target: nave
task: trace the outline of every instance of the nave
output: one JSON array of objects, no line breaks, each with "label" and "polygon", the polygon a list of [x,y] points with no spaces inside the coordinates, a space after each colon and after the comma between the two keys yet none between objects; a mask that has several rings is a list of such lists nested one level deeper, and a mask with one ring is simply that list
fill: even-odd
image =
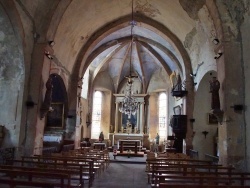
[{"label": "nave", "polygon": [[75,188],[79,187],[108,188],[145,188],[149,187],[156,188],[174,188],[185,187],[189,188],[193,187],[206,188],[216,187],[225,188],[229,188],[250,187],[250,173],[237,171],[232,165],[224,166],[218,163],[217,164],[212,161],[195,159],[182,153],[154,152],[149,152],[142,158],[127,156],[120,156],[115,159],[112,152],[105,150],[89,148],[81,148],[58,153],[52,153],[44,155],[23,156],[21,159],[6,159],[4,164],[0,164],[0,188],[24,188],[28,187],[57,188]]},{"label": "nave", "polygon": [[147,184],[147,176],[145,172],[145,164],[125,163],[121,163],[117,162],[115,163],[111,163],[105,174],[101,177],[95,180],[93,186],[93,188],[144,188],[151,187],[150,184]]}]

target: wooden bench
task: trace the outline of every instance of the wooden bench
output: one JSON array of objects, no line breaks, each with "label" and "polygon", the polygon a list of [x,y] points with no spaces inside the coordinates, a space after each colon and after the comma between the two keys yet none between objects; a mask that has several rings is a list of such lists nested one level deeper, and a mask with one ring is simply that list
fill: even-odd
[{"label": "wooden bench", "polygon": [[[234,186],[239,186],[244,187],[247,185],[238,182],[245,182],[247,179],[249,182],[250,178],[250,177],[238,177],[230,176],[232,177],[225,176],[221,177],[217,176],[212,176],[212,174],[208,175],[210,176],[202,176],[204,175],[198,176],[191,176],[193,175],[187,176],[176,176],[172,175],[166,176],[166,178],[164,182],[160,182],[159,185],[159,187],[168,187],[171,185],[181,185],[184,187],[186,187],[186,185],[194,186],[195,185],[202,187],[201,186],[225,186],[229,187]],[[154,185],[151,187],[158,187],[158,184]]]},{"label": "wooden bench", "polygon": [[0,178],[0,182],[3,184],[7,184],[11,186],[18,185],[23,184],[21,185],[31,182],[41,184],[43,187],[42,183],[46,182],[47,187],[53,187],[70,188],[71,186],[69,175],[62,172],[60,173],[55,173],[49,172],[51,173],[46,172],[30,171],[25,171],[13,169],[0,169],[0,173],[3,175]]},{"label": "wooden bench", "polygon": [[[159,188],[242,188],[242,186],[233,185],[227,186],[229,185],[204,185],[194,184],[190,185],[184,184],[186,185],[180,184],[175,184],[161,183],[159,186]],[[246,188],[250,188],[250,186],[243,186]]]},{"label": "wooden bench", "polygon": [[[163,161],[150,161],[152,162],[148,162],[148,167],[147,165],[146,170],[148,177],[148,183],[150,183],[150,179],[154,178],[154,174],[159,172],[159,170],[165,171],[176,170],[185,172],[190,171],[204,170],[210,172],[215,172],[219,170],[229,171],[233,170],[235,168],[229,167],[223,167],[220,165],[209,165],[205,163],[206,164],[182,164],[170,163]],[[156,172],[157,170],[158,172]]]},{"label": "wooden bench", "polygon": [[[73,151],[75,150],[72,150],[68,152],[64,152],[56,155],[50,156],[53,157],[58,157],[74,159],[90,159],[94,161],[94,168],[96,171],[98,175],[102,174],[107,167],[109,163],[109,158],[107,158],[107,153],[105,152],[99,152],[101,151],[82,153],[78,151],[80,150]],[[44,157],[42,156],[36,155],[35,157]]]},{"label": "wooden bench", "polygon": [[[231,184],[236,183],[236,181],[238,185],[244,186],[246,185],[246,181],[249,181],[250,179],[250,173],[238,172],[218,172],[214,173],[208,172],[195,172],[187,171],[189,172],[171,171],[164,171],[164,173],[163,174],[161,170],[159,173],[155,173],[154,178],[155,178],[153,184],[156,185],[162,183],[169,182],[171,176],[182,177],[180,178],[185,177],[183,178],[189,177],[193,177],[204,178],[209,179],[210,183],[211,182],[217,179],[215,178],[220,178],[222,184],[223,182],[226,183],[227,183],[232,180]],[[201,183],[201,180],[200,178],[198,182]],[[225,178],[227,179],[222,179]]]},{"label": "wooden bench", "polygon": [[47,156],[35,155],[37,156],[26,157],[22,157],[22,160],[39,160],[37,161],[46,160],[44,161],[51,160],[55,160],[53,161],[57,162],[61,160],[67,160],[77,162],[82,162],[86,160],[89,160],[93,162],[93,169],[91,174],[95,174],[100,175],[102,170],[103,172],[104,170],[104,160],[102,160],[100,156],[93,155],[89,156]]},{"label": "wooden bench", "polygon": [[[48,173],[48,169],[49,170],[49,174],[54,173],[61,174],[59,173],[67,174],[69,178],[69,180],[75,180],[74,175],[75,171],[68,169],[63,169],[63,171],[60,169],[45,168],[33,167],[16,166],[8,165],[0,165],[0,171],[5,169],[6,170],[18,170],[24,172],[42,172]],[[72,187],[80,187],[83,185],[80,182],[80,181],[77,183],[70,181],[69,183],[71,188]]]},{"label": "wooden bench", "polygon": [[71,173],[75,175],[71,178],[74,180],[78,180],[80,185],[84,185],[84,181],[88,181],[90,187],[92,184],[94,179],[93,166],[93,161],[90,160],[86,161],[80,161],[82,162],[76,161],[78,162],[67,160],[56,160],[56,163],[54,159],[48,159],[44,160],[40,159],[41,160],[28,160],[30,161],[24,160],[13,160],[9,161],[14,164],[18,164],[24,167],[25,166],[33,167],[42,169],[46,169],[47,171],[54,170],[58,170],[65,171],[63,170],[71,171]]},{"label": "wooden bench", "polygon": [[167,173],[173,174],[170,172],[178,172],[184,176],[188,174],[188,173],[200,171],[205,173],[206,172],[210,174],[216,174],[221,171],[223,171],[226,173],[228,173],[235,169],[231,167],[214,166],[200,165],[195,166],[197,165],[169,165],[167,166],[153,167],[151,171],[148,172],[148,183],[152,183],[151,182],[150,180],[154,180],[155,176],[158,174],[169,174]]},{"label": "wooden bench", "polygon": [[54,188],[55,186],[53,184],[45,182],[37,182],[23,181],[17,180],[1,179],[0,177],[0,186],[1,184],[4,185],[9,185],[10,188],[13,188],[17,186],[35,187],[51,188]]}]

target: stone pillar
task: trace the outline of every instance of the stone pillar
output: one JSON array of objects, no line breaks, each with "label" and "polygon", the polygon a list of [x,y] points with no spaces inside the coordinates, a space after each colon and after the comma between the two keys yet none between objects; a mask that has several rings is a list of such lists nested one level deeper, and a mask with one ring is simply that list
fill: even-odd
[{"label": "stone pillar", "polygon": [[140,117],[140,109],[139,107],[136,115],[137,115],[137,121],[136,126],[138,131],[140,128],[141,127],[139,127],[141,122]]},{"label": "stone pillar", "polygon": [[118,110],[119,106],[119,102],[116,102],[116,107],[115,111],[116,109],[115,114],[115,126],[114,133],[118,133],[118,115],[119,111]]},{"label": "stone pillar", "polygon": [[145,119],[144,114],[144,103],[145,105],[144,101],[142,104],[141,102],[140,109],[140,121],[141,119],[140,124],[140,134],[144,133],[143,132],[144,124],[144,117]]}]

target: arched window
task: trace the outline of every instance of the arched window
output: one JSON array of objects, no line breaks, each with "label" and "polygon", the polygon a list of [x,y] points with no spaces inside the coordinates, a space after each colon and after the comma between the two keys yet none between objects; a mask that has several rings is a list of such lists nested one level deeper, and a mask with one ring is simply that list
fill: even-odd
[{"label": "arched window", "polygon": [[91,138],[94,139],[98,139],[99,137],[100,132],[101,118],[102,101],[102,93],[100,91],[96,91],[94,94],[93,100],[93,104],[92,121]]},{"label": "arched window", "polygon": [[167,95],[165,93],[161,93],[159,96],[159,135],[161,139],[165,139],[167,134]]}]

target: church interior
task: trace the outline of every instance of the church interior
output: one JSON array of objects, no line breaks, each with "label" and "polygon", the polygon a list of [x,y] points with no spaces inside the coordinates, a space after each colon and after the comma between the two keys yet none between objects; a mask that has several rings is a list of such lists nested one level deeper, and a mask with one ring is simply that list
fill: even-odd
[{"label": "church interior", "polygon": [[247,51],[250,47],[250,0],[77,0],[0,0],[0,152],[0,170],[6,154],[17,160],[23,157],[74,150],[81,148],[98,148],[105,149],[113,155],[125,157],[132,156],[138,158],[149,153],[177,153],[200,160],[215,160],[223,166],[230,166],[241,172],[250,172],[250,136],[250,115],[248,104],[250,104],[250,72],[249,65],[250,55]]}]

